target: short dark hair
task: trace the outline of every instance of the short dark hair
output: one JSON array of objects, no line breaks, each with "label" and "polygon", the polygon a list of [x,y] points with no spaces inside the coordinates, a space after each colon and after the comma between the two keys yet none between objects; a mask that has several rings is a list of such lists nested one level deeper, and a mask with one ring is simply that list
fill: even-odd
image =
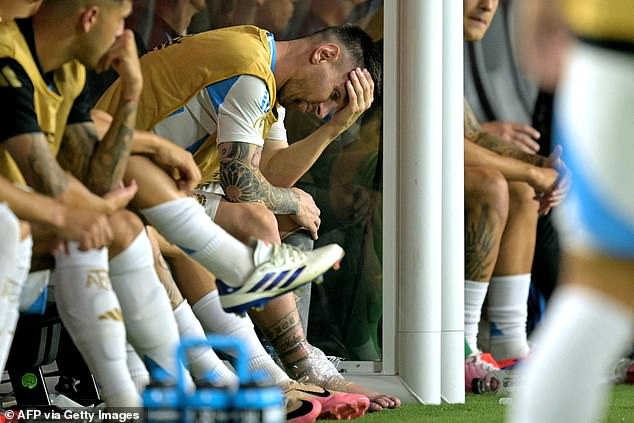
[{"label": "short dark hair", "polygon": [[382,65],[383,58],[382,50],[363,29],[357,26],[347,24],[342,26],[329,27],[312,34],[311,37],[320,36],[324,38],[334,38],[341,42],[350,56],[355,66],[367,69],[373,79],[375,87],[374,92],[375,98],[381,97],[382,91]]}]

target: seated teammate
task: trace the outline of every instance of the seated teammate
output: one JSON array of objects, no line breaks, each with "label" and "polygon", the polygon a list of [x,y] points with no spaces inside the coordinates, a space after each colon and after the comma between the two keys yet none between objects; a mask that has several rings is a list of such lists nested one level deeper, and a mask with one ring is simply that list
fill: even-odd
[{"label": "seated teammate", "polygon": [[[326,146],[353,123],[372,104],[375,79],[380,86],[380,62],[371,39],[359,29],[352,27],[331,28],[309,37],[288,42],[277,42],[270,33],[254,27],[244,26],[213,31],[180,38],[140,59],[147,84],[141,97],[137,128],[156,132],[192,152],[203,175],[203,183],[194,191],[200,198],[209,217],[239,239],[245,241],[252,236],[280,244],[280,235],[302,225],[316,238],[319,225],[319,211],[310,195],[292,186],[313,163]],[[161,194],[162,186],[157,187],[144,159],[133,157],[126,177],[139,182],[140,190],[133,203],[170,242],[175,240],[158,225],[158,217],[179,216],[187,205],[174,202],[170,210],[151,206]],[[273,336],[276,347],[285,345],[284,339],[295,339],[301,331],[293,297],[282,297],[266,306],[263,312],[251,314],[261,328]],[[288,146],[282,121],[284,110],[278,104],[312,112],[322,117],[334,112],[331,120],[304,140]],[[305,343],[283,346],[279,353],[285,354],[290,363],[296,363],[309,355],[313,349]],[[121,96],[121,84],[117,81],[104,95],[96,107],[109,112]],[[399,401],[378,399],[382,407],[393,406]],[[174,242],[188,252],[187,239]],[[224,291],[223,276],[218,274],[220,294]],[[293,330],[275,328],[289,323]],[[316,384],[331,383],[314,379]],[[319,373],[310,373],[315,379]],[[215,52],[212,58],[207,51]]]},{"label": "seated teammate", "polygon": [[[498,360],[513,359],[526,356],[529,351],[526,332],[527,304],[536,236],[538,212],[546,212],[560,201],[566,186],[566,175],[557,171],[563,167],[557,151],[549,158],[527,153],[517,146],[501,140],[494,134],[484,131],[465,100],[464,144],[465,155],[465,336],[474,355],[466,360],[465,387],[470,390],[471,380],[484,374],[497,366],[497,362],[486,355],[480,355],[477,343],[482,307],[487,298],[487,317],[490,324],[487,350]],[[464,38],[469,41],[479,41],[485,34],[498,6],[498,0],[464,0]]]}]

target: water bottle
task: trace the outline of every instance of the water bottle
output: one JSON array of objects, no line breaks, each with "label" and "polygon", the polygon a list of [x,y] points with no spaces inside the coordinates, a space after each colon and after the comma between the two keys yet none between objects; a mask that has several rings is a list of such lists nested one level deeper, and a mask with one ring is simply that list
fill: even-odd
[{"label": "water bottle", "polygon": [[174,384],[167,381],[152,381],[143,392],[143,405],[147,412],[147,423],[182,423],[182,416],[180,400],[177,388]]},{"label": "water bottle", "polygon": [[233,423],[283,423],[286,419],[286,413],[284,403],[284,397],[279,387],[274,385],[262,374],[258,372],[241,379],[241,385],[235,396],[234,400]]},{"label": "water bottle", "polygon": [[504,396],[510,396],[512,390],[517,384],[516,375],[509,371],[501,370],[494,370],[489,372],[482,378],[474,378],[472,381],[472,392],[476,394],[489,393]]},{"label": "water bottle", "polygon": [[229,387],[216,385],[212,382],[207,382],[203,383],[198,383],[195,391],[184,399],[184,405],[185,421],[188,423],[231,423],[231,411],[232,407],[234,390]]},{"label": "water bottle", "polygon": [[[238,386],[222,386],[213,380],[207,380],[202,383],[198,383],[197,389],[193,392],[187,392],[184,380],[184,366],[179,366],[177,372],[177,390],[182,400],[184,412],[184,421],[188,423],[240,423],[239,413],[235,411],[236,396],[238,390]],[[249,376],[247,354],[244,346],[239,339],[212,335],[204,339],[183,339],[177,350],[178,361],[186,364],[186,350],[202,346],[209,346],[215,349],[231,352],[230,356],[236,356],[237,360],[234,364],[239,380],[247,380]]]}]

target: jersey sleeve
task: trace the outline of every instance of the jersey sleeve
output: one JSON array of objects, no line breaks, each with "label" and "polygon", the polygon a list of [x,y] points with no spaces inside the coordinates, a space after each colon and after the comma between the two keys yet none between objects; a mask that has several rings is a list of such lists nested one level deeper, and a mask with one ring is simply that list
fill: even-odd
[{"label": "jersey sleeve", "polygon": [[213,107],[217,110],[217,142],[241,142],[263,146],[263,133],[267,114],[271,108],[269,92],[264,81],[256,77],[248,75],[242,75],[208,86],[207,90],[212,102]]},{"label": "jersey sleeve", "polygon": [[0,108],[0,116],[2,116],[2,122],[0,125],[0,142],[21,134],[37,132],[41,132],[34,106],[34,87],[25,70],[15,59],[6,58],[0,58]]},{"label": "jersey sleeve", "polygon": [[271,127],[267,136],[267,140],[274,141],[287,141],[287,133],[284,122],[286,112],[285,108],[278,104],[277,109],[278,115],[278,119]]}]

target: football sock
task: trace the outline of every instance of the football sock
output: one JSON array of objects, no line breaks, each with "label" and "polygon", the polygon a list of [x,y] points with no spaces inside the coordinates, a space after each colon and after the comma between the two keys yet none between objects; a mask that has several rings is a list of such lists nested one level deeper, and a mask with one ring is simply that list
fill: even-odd
[{"label": "football sock", "polygon": [[468,344],[472,351],[478,351],[477,345],[478,327],[481,315],[481,310],[487,295],[487,291],[490,283],[465,280],[464,303],[464,323],[465,337]]},{"label": "football sock", "polygon": [[[146,233],[143,229],[134,240],[126,249],[110,260],[110,271],[112,286],[118,297],[123,313],[128,340],[143,359],[152,377],[152,367],[157,366],[168,373],[171,377],[176,377],[177,361],[174,353],[179,343],[178,329],[167,294],[155,271],[151,245]],[[187,383],[192,386],[191,378]]]},{"label": "football sock", "polygon": [[108,253],[106,249],[81,252],[75,242],[68,242],[69,255],[61,251],[55,256],[56,266],[52,276],[58,312],[69,334],[100,386],[100,392],[108,407],[136,407],[141,405],[141,399],[130,376],[126,362],[126,334],[119,302],[112,288],[108,272]]},{"label": "football sock", "polygon": [[266,351],[259,340],[255,332],[250,318],[246,317],[240,317],[234,314],[225,312],[222,308],[217,290],[214,290],[203,297],[191,307],[202,324],[206,332],[218,333],[236,337],[245,345],[248,352],[249,360],[249,367],[251,371],[261,370],[271,379],[273,383],[279,385],[287,382],[289,379],[285,372],[277,365]]},{"label": "football sock", "polygon": [[520,383],[513,402],[511,423],[557,423],[564,422],[587,423],[599,421],[609,388],[606,381],[610,368],[631,344],[634,316],[632,310],[594,290],[577,286],[564,286],[552,299],[543,324],[538,330],[535,339],[535,347],[520,374]]},{"label": "football sock", "polygon": [[233,287],[240,287],[254,270],[253,251],[248,247],[230,235],[210,219],[205,213],[203,208],[192,198],[183,198],[141,210],[146,219],[169,241],[176,244],[226,284]]},{"label": "football sock", "polygon": [[527,356],[529,351],[526,329],[527,313],[527,303],[531,279],[531,273],[515,275],[503,276],[494,276],[491,280],[488,292],[488,319],[490,323],[490,351],[497,360]]},{"label": "football sock", "polygon": [[[230,386],[234,386],[238,384],[237,376],[225,365],[210,347],[201,347],[197,348],[192,348],[187,351],[188,366],[195,380],[207,380],[219,385]],[[173,310],[179,330],[180,337],[183,339],[205,339],[206,335],[201,324],[194,314],[190,306],[187,301],[184,301]]]}]

